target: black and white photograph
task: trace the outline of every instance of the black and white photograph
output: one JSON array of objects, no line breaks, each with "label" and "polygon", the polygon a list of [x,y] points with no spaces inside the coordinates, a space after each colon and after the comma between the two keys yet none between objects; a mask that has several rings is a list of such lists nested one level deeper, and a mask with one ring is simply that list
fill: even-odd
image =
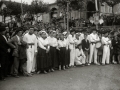
[{"label": "black and white photograph", "polygon": [[120,0],[0,0],[0,90],[120,90]]}]

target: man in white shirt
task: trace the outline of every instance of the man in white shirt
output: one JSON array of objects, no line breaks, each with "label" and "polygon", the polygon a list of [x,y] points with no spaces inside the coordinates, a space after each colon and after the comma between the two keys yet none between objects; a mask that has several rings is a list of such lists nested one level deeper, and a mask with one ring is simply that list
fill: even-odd
[{"label": "man in white shirt", "polygon": [[90,45],[90,51],[89,64],[87,65],[90,65],[92,61],[93,57],[94,54],[94,63],[97,64],[97,58],[96,60],[97,55],[98,54],[94,52],[96,52],[95,46],[97,41],[98,42],[100,40],[97,36],[96,31],[96,29],[93,29],[92,32],[89,37]]},{"label": "man in white shirt", "polygon": [[109,64],[110,58],[110,46],[109,46],[111,43],[111,41],[108,37],[108,31],[105,31],[103,32],[104,36],[102,37],[103,51],[102,64],[102,65]]},{"label": "man in white shirt", "polygon": [[25,34],[23,38],[23,39],[28,45],[27,52],[26,50],[27,54],[27,72],[29,73],[33,72],[32,71],[33,64],[34,56],[37,52],[37,40],[35,35],[34,34],[34,29],[35,28],[31,27],[30,26],[29,33]]},{"label": "man in white shirt", "polygon": [[71,33],[68,37],[69,43],[70,55],[70,66],[73,66],[74,68],[74,64],[75,54],[75,31],[74,30],[70,30],[72,31],[69,33]]}]

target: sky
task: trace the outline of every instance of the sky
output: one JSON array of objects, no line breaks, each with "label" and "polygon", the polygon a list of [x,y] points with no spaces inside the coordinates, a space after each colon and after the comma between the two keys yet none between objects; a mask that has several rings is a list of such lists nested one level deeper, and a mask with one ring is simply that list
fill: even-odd
[{"label": "sky", "polygon": [[[44,2],[49,3],[53,3],[57,0],[41,0]],[[23,3],[24,1],[26,3],[27,1],[28,4],[32,4],[30,3],[34,0],[22,0]],[[10,1],[20,2],[21,2],[21,1],[21,0],[12,0]]]}]

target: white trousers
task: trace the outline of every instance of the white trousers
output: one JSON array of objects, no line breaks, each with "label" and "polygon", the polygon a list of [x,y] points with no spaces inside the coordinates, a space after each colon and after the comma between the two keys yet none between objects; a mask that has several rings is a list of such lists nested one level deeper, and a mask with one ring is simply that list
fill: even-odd
[{"label": "white trousers", "polygon": [[75,63],[76,65],[80,65],[85,64],[86,57],[84,57],[80,56],[79,59],[80,60],[75,60]]},{"label": "white trousers", "polygon": [[75,49],[71,49],[70,54],[70,66],[74,66],[75,54]]},{"label": "white trousers", "polygon": [[110,58],[110,49],[108,45],[104,45],[103,50],[103,51],[102,64],[106,64],[105,63],[109,64]]},{"label": "white trousers", "polygon": [[36,56],[34,56],[32,69],[32,72],[35,72],[36,70]]},{"label": "white trousers", "polygon": [[97,64],[98,63],[97,60],[97,56],[98,50],[95,46],[94,53],[94,63]]},{"label": "white trousers", "polygon": [[93,59],[93,54],[95,58],[95,52],[94,54],[95,50],[95,44],[90,44],[90,52],[89,61],[90,65]]},{"label": "white trousers", "polygon": [[30,73],[32,72],[33,63],[35,51],[34,48],[34,46],[31,47],[30,45],[29,48],[27,50],[27,72]]}]

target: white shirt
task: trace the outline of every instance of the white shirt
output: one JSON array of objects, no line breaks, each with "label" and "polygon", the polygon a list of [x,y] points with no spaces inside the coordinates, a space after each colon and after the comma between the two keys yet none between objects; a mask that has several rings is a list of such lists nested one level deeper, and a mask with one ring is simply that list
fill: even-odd
[{"label": "white shirt", "polygon": [[58,45],[57,39],[53,37],[49,37],[47,38],[49,42],[49,45],[53,47],[57,47]]},{"label": "white shirt", "polygon": [[35,35],[33,34],[31,35],[28,33],[23,36],[23,41],[24,41],[29,44],[30,43],[34,43],[35,48],[35,52],[37,52],[37,39]]},{"label": "white shirt", "polygon": [[101,39],[102,43],[102,44],[109,45],[107,44],[111,44],[111,40],[107,37],[102,37],[102,41]]},{"label": "white shirt", "polygon": [[75,49],[75,35],[74,37],[70,34],[68,37],[69,45],[70,50],[71,49]]},{"label": "white shirt", "polygon": [[89,39],[90,42],[96,42],[100,40],[97,34],[92,34],[94,33],[90,34]]},{"label": "white shirt", "polygon": [[63,40],[58,40],[58,47],[66,47],[66,46],[67,42],[66,44],[65,40],[61,41]]},{"label": "white shirt", "polygon": [[48,48],[44,46],[47,46],[49,42],[48,41],[47,39],[42,39],[44,38],[39,37],[37,41],[39,47],[46,50]]}]

